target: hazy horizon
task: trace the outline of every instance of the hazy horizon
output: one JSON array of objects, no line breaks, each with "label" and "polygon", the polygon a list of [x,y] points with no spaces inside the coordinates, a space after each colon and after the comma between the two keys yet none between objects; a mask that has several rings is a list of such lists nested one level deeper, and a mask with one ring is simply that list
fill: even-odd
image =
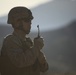
[{"label": "hazy horizon", "polygon": [[[35,31],[37,30],[37,27],[35,27],[39,24],[40,25],[40,29],[43,31],[57,29],[65,26],[71,21],[75,19],[76,19],[76,0],[53,0],[49,1],[50,0],[46,1],[43,3],[43,1],[40,5],[39,3],[37,6],[32,5],[35,6],[31,8],[31,5],[30,8],[33,14],[34,18],[34,20],[32,22],[32,30]],[[0,25],[1,23],[6,24],[7,22],[7,12],[6,15],[0,17]],[[12,4],[10,7],[9,5],[9,8],[11,8]],[[28,2],[30,2],[29,0]],[[22,5],[21,3],[20,5]],[[8,5],[6,6],[8,7]],[[19,2],[20,4],[20,1]]]}]

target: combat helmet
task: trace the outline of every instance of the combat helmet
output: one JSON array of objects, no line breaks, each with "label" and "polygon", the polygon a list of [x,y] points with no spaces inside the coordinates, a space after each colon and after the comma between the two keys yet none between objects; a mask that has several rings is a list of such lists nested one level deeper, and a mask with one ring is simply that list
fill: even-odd
[{"label": "combat helmet", "polygon": [[8,22],[8,24],[12,24],[15,18],[17,20],[21,19],[32,20],[33,19],[32,12],[31,13],[30,9],[27,8],[22,6],[18,6],[13,8],[9,11],[8,16],[7,24]]}]

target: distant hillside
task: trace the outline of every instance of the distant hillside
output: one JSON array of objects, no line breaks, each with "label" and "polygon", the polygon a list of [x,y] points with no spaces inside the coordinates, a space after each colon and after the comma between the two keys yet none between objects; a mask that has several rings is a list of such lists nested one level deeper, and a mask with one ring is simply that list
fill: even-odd
[{"label": "distant hillside", "polygon": [[[48,73],[55,72],[61,72],[66,73],[72,71],[76,71],[76,33],[75,35],[76,29],[76,21],[70,23],[68,23],[70,24],[65,27],[57,30],[54,30],[45,32],[41,32],[41,34],[44,38],[45,47],[43,48],[43,52],[45,53],[47,60],[49,64],[50,69],[49,69]],[[12,30],[11,26],[0,25],[0,43],[1,45],[4,36],[12,32]],[[35,32],[31,32],[29,36],[33,39],[33,38],[37,36],[37,33]]]},{"label": "distant hillside", "polygon": [[[45,52],[50,68],[49,73],[50,71],[50,73],[54,71],[57,72],[64,72],[64,73],[72,71],[76,71],[76,58],[75,60],[76,56],[76,32],[75,34],[76,30],[76,21],[72,21],[74,22],[70,22],[66,27],[56,30],[49,31],[45,32],[41,32],[41,34],[44,38],[45,42],[45,46],[43,50]],[[32,32],[31,37],[33,37],[37,35],[35,32],[34,35]]]},{"label": "distant hillside", "polygon": [[7,25],[0,24],[0,49],[4,38],[7,34],[11,33],[13,29],[12,28],[11,26],[7,26]]},{"label": "distant hillside", "polygon": [[[62,27],[66,26],[66,22],[67,23],[71,20],[76,18],[76,0],[53,0],[51,1],[49,0],[49,2],[42,4],[39,5],[33,8],[31,8],[31,10],[33,13],[34,18],[33,23],[33,29],[36,29],[36,25],[38,25],[39,23],[41,30],[50,30]],[[7,14],[1,17],[0,18],[0,23],[4,23],[3,24],[5,23],[6,25],[7,21]]]}]

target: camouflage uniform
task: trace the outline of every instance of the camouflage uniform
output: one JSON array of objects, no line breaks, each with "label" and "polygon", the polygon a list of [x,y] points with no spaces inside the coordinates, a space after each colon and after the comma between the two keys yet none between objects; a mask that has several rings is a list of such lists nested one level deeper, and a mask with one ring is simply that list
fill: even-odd
[{"label": "camouflage uniform", "polygon": [[[40,72],[44,72],[48,69],[48,65],[45,58],[44,54],[42,53],[40,49],[37,48],[41,48],[44,46],[38,45],[38,43],[37,39],[34,39],[34,45],[33,43],[29,37],[23,37],[30,32],[31,25],[31,21],[33,18],[32,12],[27,8],[25,7],[19,6],[21,7],[16,7],[12,8],[8,14],[8,19],[7,23],[12,25],[13,29],[14,27],[14,32],[10,35],[8,35],[8,36],[4,38],[3,45],[1,51],[2,65],[1,70],[2,68],[1,73],[3,75],[40,75]],[[21,31],[22,33],[22,34],[17,32]],[[37,47],[40,46],[42,47]],[[23,34],[24,33],[26,34]]]},{"label": "camouflage uniform", "polygon": [[[3,45],[1,50],[1,54],[4,59],[2,65],[3,63],[2,75],[40,75],[40,72],[44,72],[47,71],[48,67],[48,65],[45,58],[44,54],[40,51],[40,54],[38,58],[35,52],[37,51],[34,49],[33,48],[33,43],[30,38],[26,37],[22,37],[21,34],[19,35],[15,32],[11,33],[13,34],[7,36],[7,37],[4,38]],[[43,58],[43,60],[45,63],[46,64],[42,64],[41,65],[40,60],[42,60]]]}]

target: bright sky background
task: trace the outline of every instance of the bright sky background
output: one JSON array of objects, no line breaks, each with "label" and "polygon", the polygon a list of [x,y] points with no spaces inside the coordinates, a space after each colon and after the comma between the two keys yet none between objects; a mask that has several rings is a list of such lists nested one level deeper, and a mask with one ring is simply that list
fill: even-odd
[{"label": "bright sky background", "polygon": [[33,13],[34,19],[32,23],[33,27],[32,25],[33,28],[31,29],[35,30],[38,28],[35,26],[39,24],[40,25],[40,29],[43,30],[49,30],[56,29],[62,27],[67,26],[67,23],[74,19],[76,19],[76,0],[0,0],[0,23],[6,25],[7,23],[7,15],[11,8],[15,7],[16,6],[23,6],[27,7],[31,9]]},{"label": "bright sky background", "polygon": [[29,8],[32,8],[39,5],[40,4],[42,4],[49,1],[53,1],[51,0],[0,0],[0,16],[2,16],[8,13],[11,8],[15,6],[21,6],[19,5],[24,6],[25,6]]}]

